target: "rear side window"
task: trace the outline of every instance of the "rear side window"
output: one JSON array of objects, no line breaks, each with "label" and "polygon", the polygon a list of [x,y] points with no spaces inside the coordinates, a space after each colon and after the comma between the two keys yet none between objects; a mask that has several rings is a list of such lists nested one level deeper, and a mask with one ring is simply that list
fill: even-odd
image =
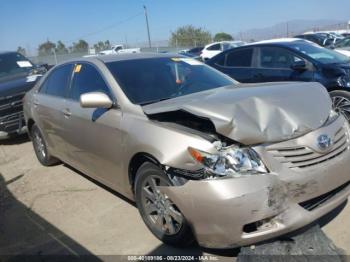
[{"label": "rear side window", "polygon": [[207,50],[218,51],[216,50],[221,50],[221,45],[219,44],[215,44],[213,45],[208,47]]},{"label": "rear side window", "polygon": [[253,51],[252,47],[248,49],[245,49],[233,51],[227,54],[226,62],[226,66],[233,67],[250,67],[252,63]]},{"label": "rear side window", "polygon": [[73,65],[69,64],[68,65],[64,65],[57,68],[53,70],[44,82],[39,92],[58,97],[64,97],[65,95],[66,89],[69,83],[71,76],[72,69]]},{"label": "rear side window", "polygon": [[109,88],[101,75],[94,66],[87,64],[77,64],[74,68],[74,74],[70,94],[70,98],[76,101],[79,101],[82,94],[92,92],[102,92],[110,96]]}]

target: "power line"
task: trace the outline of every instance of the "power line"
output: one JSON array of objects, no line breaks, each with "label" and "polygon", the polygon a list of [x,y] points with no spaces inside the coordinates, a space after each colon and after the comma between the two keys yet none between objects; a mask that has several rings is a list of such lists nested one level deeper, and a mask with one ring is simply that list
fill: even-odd
[{"label": "power line", "polygon": [[143,12],[140,12],[136,14],[125,19],[109,25],[99,30],[83,35],[74,39],[65,41],[67,43],[73,42],[73,41],[82,39],[90,36],[95,35],[108,30],[115,27],[120,26],[120,25],[125,23],[139,16],[143,15]]}]

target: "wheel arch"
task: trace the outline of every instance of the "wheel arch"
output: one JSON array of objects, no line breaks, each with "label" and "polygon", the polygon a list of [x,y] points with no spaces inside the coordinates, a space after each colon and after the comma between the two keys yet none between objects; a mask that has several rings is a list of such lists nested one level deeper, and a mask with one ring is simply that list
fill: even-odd
[{"label": "wheel arch", "polygon": [[129,162],[128,169],[128,173],[129,183],[132,189],[132,192],[135,193],[134,190],[134,186],[136,178],[136,175],[138,170],[141,166],[143,164],[146,162],[150,162],[160,167],[162,167],[161,163],[152,155],[148,153],[144,152],[139,152],[134,155]]},{"label": "wheel arch", "polygon": [[35,123],[35,121],[31,118],[29,118],[27,122],[27,128],[29,137],[31,138],[31,134],[32,128]]}]

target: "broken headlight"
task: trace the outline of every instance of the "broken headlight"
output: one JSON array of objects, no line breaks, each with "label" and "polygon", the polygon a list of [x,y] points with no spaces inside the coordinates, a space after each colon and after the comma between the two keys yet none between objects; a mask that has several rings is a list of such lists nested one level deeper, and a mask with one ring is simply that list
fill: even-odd
[{"label": "broken headlight", "polygon": [[214,176],[224,177],[228,176],[233,177],[239,177],[243,175],[248,175],[266,173],[268,172],[265,166],[256,152],[256,151],[250,148],[241,148],[237,146],[229,146],[231,147],[220,148],[217,154],[212,154],[205,152],[189,147],[188,150],[191,155],[196,161],[200,163],[204,166],[207,173]]}]

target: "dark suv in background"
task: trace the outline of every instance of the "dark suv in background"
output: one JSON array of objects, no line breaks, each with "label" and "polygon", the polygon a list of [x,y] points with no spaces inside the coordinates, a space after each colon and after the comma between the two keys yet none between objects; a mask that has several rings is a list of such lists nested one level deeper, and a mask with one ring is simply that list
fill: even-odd
[{"label": "dark suv in background", "polygon": [[207,64],[217,69],[235,79],[244,83],[272,82],[287,81],[314,81],[319,82],[325,86],[331,95],[335,109],[345,115],[348,120],[350,120],[350,59],[339,53],[319,46],[311,42],[299,39],[284,39],[264,41],[232,49],[225,51],[209,60]]},{"label": "dark suv in background", "polygon": [[14,52],[0,52],[0,138],[11,136],[11,135],[25,132],[22,100],[26,92],[30,90],[36,83],[41,76],[46,72],[45,68],[34,64],[20,53]]}]

